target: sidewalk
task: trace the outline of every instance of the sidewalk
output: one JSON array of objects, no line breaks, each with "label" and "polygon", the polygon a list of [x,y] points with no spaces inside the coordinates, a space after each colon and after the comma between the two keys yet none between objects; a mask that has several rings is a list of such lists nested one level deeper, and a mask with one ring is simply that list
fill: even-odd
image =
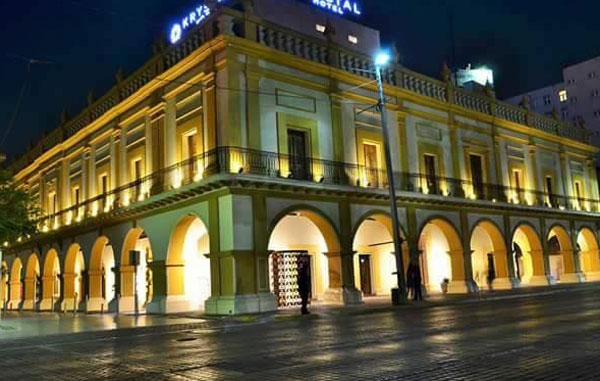
[{"label": "sidewalk", "polygon": [[600,292],[600,283],[570,285],[557,285],[549,287],[525,288],[506,291],[495,291],[464,295],[433,295],[421,302],[408,301],[406,305],[392,306],[390,297],[376,297],[366,298],[364,304],[345,306],[338,305],[314,304],[311,308],[311,314],[307,316],[300,315],[297,309],[283,310],[267,314],[235,316],[207,316],[199,312],[174,315],[144,315],[136,317],[129,315],[99,315],[22,312],[10,312],[2,315],[0,322],[0,341],[38,338],[42,336],[56,336],[81,333],[103,332],[102,336],[122,335],[169,332],[183,330],[199,330],[208,332],[226,327],[232,327],[279,322],[371,314],[396,311],[444,307],[480,303],[492,303],[499,300],[533,298],[571,292]]}]

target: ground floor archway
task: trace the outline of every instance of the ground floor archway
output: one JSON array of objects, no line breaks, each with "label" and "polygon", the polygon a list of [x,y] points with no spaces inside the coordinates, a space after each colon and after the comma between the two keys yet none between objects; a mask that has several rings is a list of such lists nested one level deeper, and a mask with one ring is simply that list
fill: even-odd
[{"label": "ground floor archway", "polygon": [[40,264],[39,258],[36,253],[32,253],[27,260],[24,283],[25,290],[24,291],[24,299],[22,309],[27,310],[36,310],[41,297]]},{"label": "ground floor archway", "polygon": [[438,218],[429,221],[422,229],[419,238],[419,248],[422,254],[421,259],[422,278],[428,292],[465,293],[469,291],[466,281],[464,266],[464,254],[459,234],[451,223],[444,219]]},{"label": "ground floor archway", "polygon": [[17,310],[21,308],[21,304],[23,300],[24,283],[24,279],[22,279],[23,267],[21,260],[17,256],[14,260],[11,267],[9,284],[10,288],[9,293],[10,294],[9,298],[8,309],[11,310]]},{"label": "ground floor archway", "polygon": [[181,219],[172,233],[169,243],[166,274],[167,288],[165,307],[167,312],[195,311],[204,310],[206,300],[211,297],[211,277],[209,233],[204,223],[197,217],[192,214]]},{"label": "ground floor archway", "polygon": [[124,312],[143,312],[152,299],[153,293],[153,276],[150,264],[153,258],[150,240],[142,228],[134,228],[129,231],[124,242],[121,254],[119,311]]},{"label": "ground floor archway", "polygon": [[596,236],[592,230],[588,228],[584,228],[579,231],[577,238],[577,246],[578,246],[581,269],[585,277],[586,281],[600,281],[600,253]]},{"label": "ground floor archway", "polygon": [[[113,312],[117,309],[114,302],[116,291],[116,272],[114,250],[107,237],[101,236],[96,241],[93,246],[88,275],[89,275],[89,299],[87,305],[87,312],[100,312],[109,311]],[[111,302],[114,307],[111,308]]]},{"label": "ground floor archway", "polygon": [[296,210],[287,213],[279,219],[271,232],[268,247],[270,254],[269,261],[271,290],[278,300],[279,307],[288,307],[297,306],[299,302],[296,283],[298,261],[306,257],[309,262],[312,288],[312,299],[317,301],[328,300],[326,293],[332,289],[341,289],[341,266],[339,241],[334,229],[325,218],[311,210]]},{"label": "ground floor archway", "polygon": [[512,255],[512,259],[514,263],[515,272],[522,285],[537,286],[549,285],[549,280],[545,272],[545,265],[543,249],[541,241],[537,233],[533,227],[527,224],[523,224],[516,228],[513,235],[512,244],[513,248]]},{"label": "ground floor archway", "polygon": [[61,307],[63,311],[78,311],[80,308],[85,307],[84,303],[87,299],[87,274],[84,256],[80,245],[75,243],[68,248],[65,260],[65,269],[63,277],[63,299]]},{"label": "ground floor archway", "polygon": [[583,281],[582,274],[577,273],[575,262],[575,256],[570,236],[566,229],[558,225],[553,227],[552,227],[548,235],[549,258],[550,274],[556,282],[565,283],[578,283]]},{"label": "ground floor archway", "polygon": [[[397,263],[392,234],[393,230],[391,218],[387,214],[380,213],[371,215],[363,220],[355,231],[353,242],[353,250],[354,254],[353,263],[355,286],[366,297],[371,296],[390,295],[393,288],[397,288]],[[408,262],[408,251],[403,244],[403,253],[404,269],[406,270]]]},{"label": "ground floor archway", "polygon": [[499,228],[493,222],[485,220],[478,223],[473,230],[471,236],[470,245],[472,252],[472,259],[473,279],[480,289],[510,289],[514,286],[513,285],[509,274],[508,259],[508,254],[504,238]]},{"label": "ground floor archway", "polygon": [[46,255],[46,258],[44,262],[43,276],[42,281],[42,300],[40,304],[40,310],[45,311],[55,311],[57,302],[60,300],[62,292],[61,272],[59,256],[55,249],[50,249]]}]

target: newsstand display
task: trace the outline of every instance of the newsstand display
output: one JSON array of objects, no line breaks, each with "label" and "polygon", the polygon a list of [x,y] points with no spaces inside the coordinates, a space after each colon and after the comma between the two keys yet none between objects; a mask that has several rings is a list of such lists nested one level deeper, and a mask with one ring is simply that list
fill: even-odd
[{"label": "newsstand display", "polygon": [[277,298],[279,308],[293,308],[301,306],[301,300],[299,292],[298,279],[298,274],[299,262],[304,261],[308,264],[309,268],[311,264],[308,252],[302,251],[292,251],[288,252],[276,252],[272,254],[271,269],[272,273],[271,282],[273,292]]}]

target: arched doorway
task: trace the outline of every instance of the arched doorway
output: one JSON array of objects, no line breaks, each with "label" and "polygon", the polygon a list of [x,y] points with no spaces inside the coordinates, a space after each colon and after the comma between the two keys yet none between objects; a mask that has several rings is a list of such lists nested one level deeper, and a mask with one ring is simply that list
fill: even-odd
[{"label": "arched doorway", "polygon": [[464,268],[464,263],[463,250],[459,235],[453,225],[441,218],[437,218],[430,221],[422,228],[419,240],[419,247],[422,253],[421,259],[422,277],[427,290],[429,292],[467,293],[469,290],[467,286]]},{"label": "arched doorway", "polygon": [[[354,235],[353,246],[354,255],[353,262],[355,285],[366,296],[390,295],[392,289],[397,287],[397,266],[392,234],[393,230],[391,218],[385,214],[379,213],[371,215],[363,220],[358,227]],[[403,253],[404,269],[408,266],[408,252],[406,245],[402,246]]]},{"label": "arched doorway", "polygon": [[64,285],[63,301],[61,306],[64,311],[77,311],[81,308],[84,307],[83,302],[85,302],[87,297],[87,289],[86,285],[87,279],[85,268],[85,262],[83,253],[79,244],[72,244],[68,249],[65,261],[65,269],[63,277]]},{"label": "arched doorway", "polygon": [[492,221],[481,221],[474,228],[471,235],[470,245],[472,252],[472,259],[473,279],[480,289],[489,289],[489,278],[491,275],[493,280],[491,284],[492,289],[511,289],[513,286],[509,275],[508,264],[508,254],[504,238],[499,228]]},{"label": "arched doorway", "polygon": [[577,248],[579,253],[581,266],[586,281],[600,281],[600,255],[597,237],[592,230],[588,228],[582,228],[578,234],[577,239]]},{"label": "arched doorway", "polygon": [[127,235],[121,253],[121,258],[120,275],[121,273],[119,308],[119,312],[144,312],[148,303],[152,300],[153,292],[153,286],[152,271],[150,266],[153,257],[149,238],[142,228],[133,228]]},{"label": "arched doorway", "polygon": [[25,292],[24,294],[25,298],[23,304],[22,309],[27,310],[36,310],[41,297],[40,261],[36,253],[31,253],[27,261],[24,285],[25,285]]},{"label": "arched doorway", "polygon": [[13,262],[10,273],[10,297],[8,309],[12,310],[16,310],[20,309],[23,298],[24,284],[23,286],[24,281],[22,278],[22,268],[23,268],[21,260],[17,257]]},{"label": "arched doorway", "polygon": [[176,312],[204,310],[205,301],[211,296],[211,272],[209,254],[210,254],[209,233],[204,223],[196,216],[190,215],[183,218],[177,225],[170,238],[167,260],[167,288],[168,292],[166,304],[166,313]]},{"label": "arched doorway", "polygon": [[116,289],[115,260],[113,248],[110,243],[107,237],[101,236],[96,241],[93,246],[88,275],[89,281],[89,300],[87,304],[87,312],[104,312],[110,310],[109,306],[115,298]]},{"label": "arched doorway", "polygon": [[[299,305],[299,297],[293,295],[294,291],[287,288],[286,283],[295,283],[297,275],[296,268],[299,260],[305,260],[310,262],[313,301],[330,300],[325,294],[332,289],[341,290],[341,269],[340,246],[337,234],[331,224],[319,214],[310,210],[295,210],[287,213],[278,220],[271,231],[268,249],[271,254],[269,260],[271,290],[276,296],[280,308],[293,307]],[[331,298],[337,301],[341,300],[341,296]]]},{"label": "arched doorway", "polygon": [[521,224],[514,232],[512,242],[512,258],[514,262],[516,276],[520,281],[522,285],[537,286],[544,286],[549,284],[549,280],[545,273],[545,269],[543,249],[539,236],[532,226],[525,224]]},{"label": "arched doorway", "polygon": [[42,282],[42,291],[43,295],[39,310],[46,311],[54,311],[56,303],[60,300],[61,294],[61,273],[59,256],[55,249],[51,249],[46,255],[44,266]]},{"label": "arched doorway", "polygon": [[9,295],[8,291],[10,287],[9,282],[9,270],[8,265],[6,261],[2,261],[0,272],[1,277],[0,278],[0,304],[1,302],[0,308],[4,310],[7,308],[8,299]]},{"label": "arched doorway", "polygon": [[563,283],[579,283],[583,281],[582,277],[577,273],[575,265],[573,248],[569,234],[563,227],[557,225],[550,229],[548,236],[548,238],[550,273],[554,280]]}]

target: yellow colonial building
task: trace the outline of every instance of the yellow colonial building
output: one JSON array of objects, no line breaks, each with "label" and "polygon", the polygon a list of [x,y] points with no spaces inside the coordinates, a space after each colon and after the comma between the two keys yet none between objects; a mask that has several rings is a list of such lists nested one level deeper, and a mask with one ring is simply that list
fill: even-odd
[{"label": "yellow colonial building", "polygon": [[[372,106],[378,102],[372,56],[379,48],[379,32],[349,20],[367,11],[353,1],[221,0],[197,7],[169,29],[168,42],[157,44],[153,58],[129,77],[118,73],[115,87],[72,119],[66,119],[13,165],[16,184],[37,197],[44,212],[39,234],[6,243],[0,291],[4,309],[167,313],[204,310],[208,314],[239,314],[271,311],[295,305],[295,269],[300,258],[310,263],[313,301],[333,303],[358,303],[368,296],[389,295],[396,281],[380,115]],[[396,180],[405,269],[410,258],[419,262],[426,292],[466,293],[489,287],[488,276],[494,274],[493,289],[506,289],[600,280],[600,254],[598,250],[600,203],[593,159],[598,150],[590,145],[585,129],[518,108],[454,86],[446,69],[440,80],[428,78],[392,62],[384,71],[393,164]]]}]

